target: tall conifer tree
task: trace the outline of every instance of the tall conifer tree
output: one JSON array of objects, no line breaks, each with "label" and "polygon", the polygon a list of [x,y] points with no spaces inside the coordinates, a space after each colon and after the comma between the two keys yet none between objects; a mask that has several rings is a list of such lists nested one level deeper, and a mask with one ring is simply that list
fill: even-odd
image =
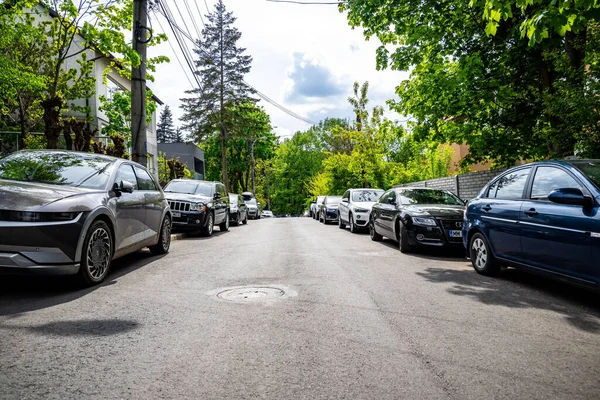
[{"label": "tall conifer tree", "polygon": [[176,138],[176,134],[173,122],[173,118],[172,113],[168,105],[167,105],[160,114],[159,121],[157,125],[157,143],[169,143],[174,142]]},{"label": "tall conifer tree", "polygon": [[233,26],[236,19],[231,12],[227,12],[223,0],[218,0],[214,12],[207,16],[208,21],[195,50],[197,55],[196,72],[201,79],[202,88],[185,91],[190,97],[182,99],[184,129],[190,132],[199,142],[218,136],[220,140],[221,150],[221,169],[223,182],[229,191],[229,180],[227,170],[227,143],[235,117],[234,113],[237,105],[249,102],[257,102],[251,96],[255,92],[243,82],[244,75],[248,73],[251,67],[252,57],[244,54],[246,49],[235,45],[241,36],[241,32]]}]

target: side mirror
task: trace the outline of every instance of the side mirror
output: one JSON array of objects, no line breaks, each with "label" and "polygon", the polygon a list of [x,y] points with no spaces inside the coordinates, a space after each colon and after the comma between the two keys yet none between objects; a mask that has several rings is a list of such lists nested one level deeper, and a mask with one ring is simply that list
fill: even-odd
[{"label": "side mirror", "polygon": [[574,188],[561,188],[552,191],[548,196],[548,199],[554,203],[572,205],[589,206],[593,206],[593,200],[590,196],[585,196],[580,189]]},{"label": "side mirror", "polygon": [[347,203],[349,203],[349,199],[344,198],[343,200],[342,198],[342,202]]},{"label": "side mirror", "polygon": [[131,193],[134,191],[134,187],[132,183],[131,182],[122,180],[120,184],[119,185],[116,181],[113,186],[113,190],[119,197],[123,192],[126,193]]},{"label": "side mirror", "polygon": [[216,200],[221,199],[221,195],[220,192],[216,192],[214,195],[214,199]]},{"label": "side mirror", "polygon": [[397,204],[396,203],[396,200],[395,199],[390,197],[389,199],[388,197],[388,204],[393,205]]}]

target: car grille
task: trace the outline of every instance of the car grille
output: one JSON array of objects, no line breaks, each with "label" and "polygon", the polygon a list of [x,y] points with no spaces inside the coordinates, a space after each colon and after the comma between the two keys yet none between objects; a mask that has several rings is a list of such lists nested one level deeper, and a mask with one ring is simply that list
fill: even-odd
[{"label": "car grille", "polygon": [[191,203],[187,202],[175,201],[168,201],[170,207],[172,211],[190,211],[190,209]]},{"label": "car grille", "polygon": [[445,234],[448,240],[452,242],[462,242],[462,238],[456,237],[450,237],[450,235],[449,231],[452,230],[462,230],[463,223],[463,219],[456,219],[450,220],[442,219],[444,220],[440,220],[440,222],[443,228]]}]

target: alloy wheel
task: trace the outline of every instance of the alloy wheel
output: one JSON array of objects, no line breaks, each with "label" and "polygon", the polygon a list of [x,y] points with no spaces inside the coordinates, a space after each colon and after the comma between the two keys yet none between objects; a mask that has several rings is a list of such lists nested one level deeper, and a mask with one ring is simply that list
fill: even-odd
[{"label": "alloy wheel", "polygon": [[99,280],[103,278],[107,271],[111,260],[111,243],[110,234],[102,227],[98,227],[92,234],[89,241],[86,255],[89,274],[94,280]]},{"label": "alloy wheel", "polygon": [[162,238],[162,245],[165,250],[170,246],[170,239],[172,227],[169,218],[165,218],[163,225]]},{"label": "alloy wheel", "polygon": [[473,241],[472,248],[475,254],[475,259],[473,262],[474,266],[479,269],[483,269],[486,266],[488,257],[487,249],[486,245],[481,238],[477,238]]},{"label": "alloy wheel", "polygon": [[355,231],[355,229],[353,217],[351,213],[349,217],[349,221],[350,229],[351,233],[354,233]]},{"label": "alloy wheel", "polygon": [[213,221],[213,217],[210,213],[208,219],[209,217],[207,228],[208,228],[208,232],[209,236],[212,235],[214,227]]}]

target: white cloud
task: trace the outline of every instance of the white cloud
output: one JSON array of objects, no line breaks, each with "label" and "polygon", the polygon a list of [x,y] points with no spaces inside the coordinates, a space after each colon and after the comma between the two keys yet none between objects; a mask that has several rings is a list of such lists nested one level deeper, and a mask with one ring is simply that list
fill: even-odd
[{"label": "white cloud", "polygon": [[[376,40],[365,41],[360,30],[353,30],[348,26],[345,14],[339,14],[336,6],[322,5],[318,6],[275,3],[262,0],[225,0],[226,7],[238,18],[235,25],[242,33],[239,45],[247,49],[247,53],[253,56],[252,71],[246,76],[246,81],[285,107],[312,120],[318,120],[328,117],[351,117],[352,113],[346,99],[351,94],[353,82],[369,80],[371,89],[369,106],[385,105],[385,100],[393,98],[395,88],[408,74],[394,71],[377,71],[375,65],[375,51],[379,44]],[[173,109],[175,118],[180,118],[179,100],[190,86],[185,76],[192,77],[189,71],[184,72],[177,62],[169,45],[165,43],[150,51],[149,55],[164,54],[171,58],[171,64],[159,66],[156,75],[156,82],[150,85],[156,95]],[[310,125],[286,114],[262,100],[260,103],[269,113],[278,134],[287,136],[298,130],[305,130]],[[160,22],[165,29],[183,64],[187,68],[165,21],[161,16]],[[172,10],[177,3],[182,11],[186,10],[183,0],[171,0]],[[190,19],[186,20],[193,36],[197,36]],[[206,14],[206,9],[202,1],[198,1],[197,6]],[[201,25],[194,5],[192,9],[197,24]],[[215,0],[208,0],[209,7],[213,10]],[[153,26],[160,30],[153,13]],[[180,17],[176,14],[179,24],[184,27]]]}]

